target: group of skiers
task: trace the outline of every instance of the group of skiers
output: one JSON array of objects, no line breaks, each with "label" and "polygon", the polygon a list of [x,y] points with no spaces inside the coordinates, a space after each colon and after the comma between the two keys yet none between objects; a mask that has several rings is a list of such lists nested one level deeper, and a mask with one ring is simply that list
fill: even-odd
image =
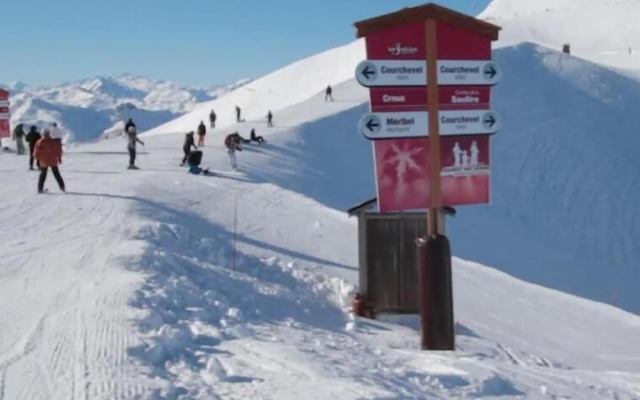
[{"label": "group of skiers", "polygon": [[[34,170],[33,164],[34,160],[40,172],[38,183],[38,193],[43,193],[48,170],[51,169],[61,191],[65,192],[65,184],[58,167],[62,162],[62,131],[54,121],[49,127],[44,129],[40,135],[36,126],[30,126],[28,134],[24,130],[24,124],[18,124],[13,131],[13,139],[16,143],[17,155],[25,154],[24,140],[29,144],[29,169]],[[210,170],[201,168],[202,152],[198,146],[204,146],[204,139],[208,130],[202,120],[196,130],[198,137],[198,142],[196,146],[193,130],[186,133],[183,145],[183,157],[180,166],[188,165],[190,173],[198,174],[202,173],[208,174]],[[262,136],[258,136],[253,128],[250,132],[250,139],[243,138],[237,131],[227,135],[224,140],[224,144],[229,157],[232,168],[237,169],[236,151],[243,151],[241,144],[254,142],[261,143],[266,142]],[[138,138],[137,127],[130,117],[125,124],[124,130],[127,140],[127,147],[129,155],[129,169],[139,169],[135,164],[137,152],[137,144],[145,145],[143,141]],[[209,119],[211,129],[215,128],[217,116],[214,110],[210,110]],[[325,89],[325,101],[333,101],[331,85]],[[241,122],[245,121],[241,116],[241,108],[235,105],[236,121]],[[267,114],[267,127],[273,127],[273,114],[270,109]]]},{"label": "group of skiers", "polygon": [[[193,130],[185,134],[185,138],[183,144],[183,157],[180,165],[183,166],[187,164],[190,172],[195,174],[204,173],[208,173],[208,169],[201,169],[200,164],[202,157],[202,152],[199,148],[200,144],[196,145]],[[266,142],[263,137],[256,134],[255,128],[252,128],[250,134],[250,139],[247,139],[241,136],[237,131],[227,135],[224,140],[224,144],[230,160],[231,165],[234,170],[237,169],[237,161],[235,153],[237,151],[242,151],[241,143],[249,143],[253,142],[262,143]]]},{"label": "group of skiers", "polygon": [[16,142],[17,154],[21,155],[25,153],[24,140],[29,144],[29,169],[34,170],[33,164],[35,160],[40,173],[38,181],[38,193],[42,193],[45,191],[44,186],[49,169],[51,169],[61,191],[65,192],[65,184],[58,167],[62,162],[62,131],[55,122],[49,127],[44,129],[41,135],[36,126],[30,126],[28,134],[24,130],[24,124],[19,124],[14,128],[12,138]]}]

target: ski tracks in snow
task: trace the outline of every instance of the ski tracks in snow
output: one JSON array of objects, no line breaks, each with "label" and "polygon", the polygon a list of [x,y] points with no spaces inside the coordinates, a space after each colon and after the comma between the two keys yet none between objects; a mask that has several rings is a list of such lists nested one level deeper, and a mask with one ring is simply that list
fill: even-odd
[{"label": "ski tracks in snow", "polygon": [[113,259],[114,251],[125,238],[123,218],[127,215],[126,203],[119,199],[88,193],[49,194],[12,200],[15,211],[5,210],[15,218],[4,218],[0,226],[0,302],[3,306],[0,310],[0,400],[52,400],[127,399],[136,397],[147,391],[145,385],[134,383],[125,361],[127,348],[133,345],[127,318],[131,317],[127,304],[132,284],[137,278],[123,268],[117,270],[118,260]]}]

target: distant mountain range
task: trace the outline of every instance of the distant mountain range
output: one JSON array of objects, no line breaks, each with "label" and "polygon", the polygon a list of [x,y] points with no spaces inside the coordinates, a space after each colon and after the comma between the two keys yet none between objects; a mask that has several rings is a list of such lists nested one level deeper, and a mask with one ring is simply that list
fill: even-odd
[{"label": "distant mountain range", "polygon": [[196,104],[214,99],[238,88],[252,80],[246,79],[231,85],[206,88],[193,87],[141,76],[123,75],[116,77],[101,76],[63,83],[52,87],[32,87],[22,82],[11,82],[0,86],[10,90],[11,114],[12,127],[21,122],[27,125],[37,125],[41,129],[55,121],[68,133],[64,141],[90,141],[119,131],[127,118],[133,118],[140,131],[147,130],[173,119],[193,109]]}]

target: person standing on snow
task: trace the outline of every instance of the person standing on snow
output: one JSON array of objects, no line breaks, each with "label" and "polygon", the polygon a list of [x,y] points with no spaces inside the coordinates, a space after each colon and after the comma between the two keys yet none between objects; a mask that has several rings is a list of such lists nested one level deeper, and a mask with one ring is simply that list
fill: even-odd
[{"label": "person standing on snow", "polygon": [[65,193],[65,184],[58,168],[59,163],[62,155],[61,150],[56,141],[51,138],[49,129],[45,129],[43,132],[43,137],[36,143],[34,151],[34,156],[39,162],[41,170],[38,182],[38,193],[43,193],[45,181],[47,176],[48,169],[51,168],[57,182],[61,191]]},{"label": "person standing on snow", "polygon": [[273,121],[272,123],[273,115],[270,109],[267,115],[268,127],[273,127]]},{"label": "person standing on snow", "polygon": [[204,138],[206,134],[206,127],[203,122],[204,121],[201,121],[197,129],[198,139],[198,146],[204,146]]},{"label": "person standing on snow", "polygon": [[214,110],[212,110],[209,116],[210,123],[211,129],[215,128],[215,124],[217,117],[217,116]]},{"label": "person standing on snow", "polygon": [[14,128],[13,135],[13,141],[16,141],[17,154],[19,155],[24,154],[25,149],[23,139],[25,135],[22,122]]},{"label": "person standing on snow", "polygon": [[183,147],[184,157],[182,161],[181,166],[184,166],[190,153],[192,147],[198,150],[198,148],[195,144],[194,133],[192,130],[185,135],[185,142],[184,140]]},{"label": "person standing on snow", "polygon": [[226,146],[232,168],[235,170],[237,169],[237,162],[235,154],[235,151],[243,151],[237,138],[238,132],[227,135],[224,142],[225,146]]},{"label": "person standing on snow", "polygon": [[62,155],[62,143],[63,133],[61,129],[58,126],[56,122],[53,122],[51,127],[49,129],[51,138],[55,141],[60,148],[61,153]]},{"label": "person standing on snow", "polygon": [[127,146],[130,157],[128,169],[139,169],[135,166],[136,152],[136,144],[139,143],[144,146],[144,142],[138,139],[136,130],[134,126],[128,128],[127,134],[128,144]]},{"label": "person standing on snow", "polygon": [[130,128],[133,127],[134,129],[138,129],[137,128],[135,124],[132,120],[133,119],[129,118],[125,125],[125,126],[124,130],[127,135],[128,133]]},{"label": "person standing on snow", "polygon": [[[33,171],[34,154],[34,150],[37,142],[42,138],[41,134],[37,130],[37,126],[31,126],[29,132],[26,136],[26,140],[29,145],[29,152],[30,156],[29,163],[29,169]],[[36,160],[38,169],[40,169],[40,164],[38,160]]]},{"label": "person standing on snow", "polygon": [[241,111],[240,107],[236,105],[235,108],[236,116],[236,120],[237,122],[241,122]]},{"label": "person standing on snow", "polygon": [[330,98],[331,101],[333,101],[332,93],[332,89],[331,85],[328,85],[325,91],[325,102]]}]

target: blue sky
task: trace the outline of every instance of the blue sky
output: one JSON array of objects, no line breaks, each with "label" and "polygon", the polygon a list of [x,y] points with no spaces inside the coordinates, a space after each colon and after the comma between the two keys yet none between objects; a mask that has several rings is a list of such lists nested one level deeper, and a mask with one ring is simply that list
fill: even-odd
[{"label": "blue sky", "polygon": [[[23,81],[31,85],[47,85],[98,75],[138,74],[182,83],[203,86],[230,83],[246,77],[256,78],[297,60],[355,39],[354,22],[397,10],[404,7],[420,5],[428,1],[389,0],[59,0],[1,0],[0,5],[0,35],[3,39],[0,49],[0,82]],[[444,0],[436,3],[475,16],[485,8],[490,0]]]}]

